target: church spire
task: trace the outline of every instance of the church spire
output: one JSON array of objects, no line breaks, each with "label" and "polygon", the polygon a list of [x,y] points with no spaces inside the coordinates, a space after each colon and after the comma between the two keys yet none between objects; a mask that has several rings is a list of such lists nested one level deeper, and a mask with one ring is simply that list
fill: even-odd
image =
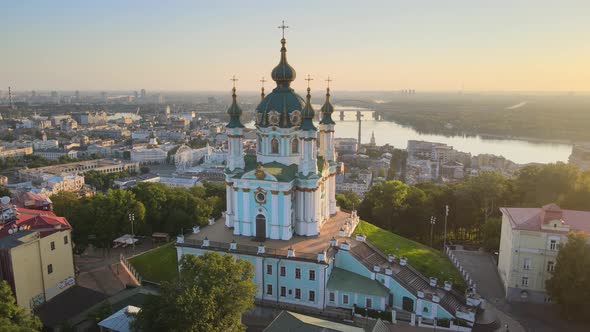
[{"label": "church spire", "polygon": [[242,114],[242,110],[237,103],[237,99],[235,82],[239,80],[234,76],[229,80],[233,81],[232,96],[232,103],[228,109],[226,113],[230,116],[230,120],[226,127],[229,128],[242,128],[245,126],[241,122],[240,118]]},{"label": "church spire", "polygon": [[313,123],[313,119],[315,115],[315,111],[314,111],[311,103],[310,86],[310,81],[313,80],[309,74],[305,80],[309,83],[308,84],[306,102],[304,107],[302,111],[302,120],[300,128],[302,130],[317,130]]},{"label": "church spire", "polygon": [[260,81],[261,83],[261,101],[264,100],[265,95],[264,88],[264,84],[266,81],[264,77],[262,77]]},{"label": "church spire", "polygon": [[321,121],[320,119],[320,124],[335,124],[331,116],[334,111],[334,107],[331,103],[330,97],[330,89],[329,85],[332,80],[331,80],[329,76],[326,80],[327,84],[326,95],[326,99],[324,105],[323,105],[320,110],[322,115]]}]

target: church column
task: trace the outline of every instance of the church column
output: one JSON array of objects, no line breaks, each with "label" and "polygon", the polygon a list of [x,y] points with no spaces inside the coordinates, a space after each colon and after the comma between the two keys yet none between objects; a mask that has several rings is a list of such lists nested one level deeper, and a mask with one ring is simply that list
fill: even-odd
[{"label": "church column", "polygon": [[291,210],[292,201],[291,200],[292,190],[284,191],[282,195],[283,199],[283,219],[282,226],[280,230],[282,240],[287,240],[291,238],[291,228],[294,222],[291,217],[292,217]]},{"label": "church column", "polygon": [[239,193],[238,190],[240,189],[236,187],[232,187],[231,193],[232,199],[233,208],[232,210],[234,214],[233,213],[234,233],[236,235],[241,235],[242,233],[243,224],[241,224],[242,218],[240,214],[241,210],[239,207],[238,197]]},{"label": "church column", "polygon": [[336,179],[335,175],[331,174],[329,180],[330,188],[330,192],[328,197],[329,201],[329,207],[330,215],[332,215],[336,214],[336,200],[335,196],[336,194],[336,190],[335,179]]},{"label": "church column", "polygon": [[234,204],[232,200],[233,196],[233,190],[232,185],[234,184],[230,182],[226,182],[226,201],[227,199],[226,206],[226,218],[225,225],[229,228],[234,227],[234,218],[233,220],[234,212]]},{"label": "church column", "polygon": [[270,229],[266,232],[270,233],[270,239],[279,239],[279,195],[278,197],[279,191],[271,190],[271,198],[272,214],[270,224],[267,219],[267,223]]},{"label": "church column", "polygon": [[242,201],[240,207],[242,211],[242,217],[243,231],[242,235],[247,236],[252,236],[254,232],[254,227],[250,213],[250,199],[249,201],[250,192],[249,194],[250,188],[242,188]]}]

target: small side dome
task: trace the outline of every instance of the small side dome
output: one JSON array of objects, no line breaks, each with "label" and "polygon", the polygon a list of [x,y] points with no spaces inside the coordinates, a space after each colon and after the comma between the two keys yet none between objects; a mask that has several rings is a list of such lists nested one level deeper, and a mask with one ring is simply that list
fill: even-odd
[{"label": "small side dome", "polygon": [[232,103],[229,108],[228,107],[227,113],[230,117],[230,121],[229,122],[226,126],[228,128],[244,128],[244,126],[241,122],[241,119],[242,111],[237,102],[236,87],[235,89],[235,85],[232,90]]},{"label": "small side dome", "polygon": [[308,86],[307,91],[309,93],[307,93],[305,106],[302,111],[302,122],[300,128],[302,130],[317,130],[313,123],[313,119],[315,115],[315,112],[311,104],[311,100],[310,89]]},{"label": "small side dome", "polygon": [[326,96],[326,100],[324,104],[321,108],[320,111],[322,115],[322,117],[320,121],[320,124],[335,124],[331,116],[334,111],[334,107],[331,103],[330,96],[330,89],[328,86]]}]

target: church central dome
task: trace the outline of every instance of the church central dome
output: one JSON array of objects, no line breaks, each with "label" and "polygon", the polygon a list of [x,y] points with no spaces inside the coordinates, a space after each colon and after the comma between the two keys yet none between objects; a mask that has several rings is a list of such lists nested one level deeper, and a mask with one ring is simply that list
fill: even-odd
[{"label": "church central dome", "polygon": [[262,100],[256,109],[256,124],[261,127],[274,126],[284,128],[288,128],[301,125],[302,111],[305,105],[304,99],[300,96],[290,87],[290,83],[295,80],[296,74],[295,70],[287,61],[286,55],[285,38],[281,38],[281,58],[279,64],[273,69],[271,74],[272,78],[277,84],[276,88]]}]

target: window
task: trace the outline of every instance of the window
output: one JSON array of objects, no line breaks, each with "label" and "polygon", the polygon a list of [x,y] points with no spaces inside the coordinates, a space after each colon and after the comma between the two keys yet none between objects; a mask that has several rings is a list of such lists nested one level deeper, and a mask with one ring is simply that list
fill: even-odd
[{"label": "window", "polygon": [[297,279],[301,279],[301,270],[300,268],[296,268],[295,271],[295,278]]},{"label": "window", "polygon": [[315,280],[315,270],[309,270],[309,280],[313,280],[311,281]]},{"label": "window", "polygon": [[342,300],[343,304],[349,304],[349,296],[346,294],[344,294]]},{"label": "window", "polygon": [[366,298],[366,308],[370,308],[368,309],[372,308],[372,299],[370,298]]},{"label": "window", "polygon": [[524,286],[528,286],[528,278],[527,276],[523,276],[521,281],[521,285]]},{"label": "window", "polygon": [[555,263],[553,261],[549,261],[547,264],[547,271],[549,272],[553,272],[555,268]]},{"label": "window", "polygon": [[525,258],[523,264],[523,269],[526,270],[530,270],[531,268],[531,259],[529,258]]},{"label": "window", "polygon": [[67,235],[65,235],[64,238],[64,244],[68,244],[69,240]]},{"label": "window", "polygon": [[280,276],[284,277],[285,275],[286,277],[286,267],[284,266],[280,266]]},{"label": "window", "polygon": [[330,292],[329,295],[329,300],[330,302],[334,302],[335,300],[335,294],[334,292]]},{"label": "window", "polygon": [[315,291],[310,290],[308,296],[309,294],[308,298],[310,302],[315,302]]},{"label": "window", "polygon": [[291,145],[292,153],[295,154],[299,153],[299,145],[298,138],[294,138],[292,141]]},{"label": "window", "polygon": [[53,241],[50,242],[50,247],[52,251],[55,250],[55,242]]},{"label": "window", "polygon": [[257,146],[257,150],[258,152],[262,152],[262,143],[261,136],[259,135],[257,135],[257,141],[256,139]]},{"label": "window", "polygon": [[297,299],[301,299],[301,290],[298,288],[296,288],[295,291],[295,298]]},{"label": "window", "polygon": [[282,297],[286,297],[286,288],[287,287],[281,286],[280,291],[280,296]]},{"label": "window", "polygon": [[52,264],[50,264],[47,266],[47,270],[48,274],[51,274],[53,272],[53,268]]},{"label": "window", "polygon": [[267,292],[266,290],[267,295],[272,295],[272,286],[273,285],[269,284],[267,286]]},{"label": "window", "polygon": [[271,153],[274,154],[279,154],[279,143],[278,139],[274,138],[272,138],[271,143]]},{"label": "window", "polygon": [[557,250],[558,246],[558,241],[556,240],[550,240],[549,249],[552,250]]},{"label": "window", "polygon": [[272,265],[268,264],[267,267],[267,273],[268,275],[272,275]]}]

